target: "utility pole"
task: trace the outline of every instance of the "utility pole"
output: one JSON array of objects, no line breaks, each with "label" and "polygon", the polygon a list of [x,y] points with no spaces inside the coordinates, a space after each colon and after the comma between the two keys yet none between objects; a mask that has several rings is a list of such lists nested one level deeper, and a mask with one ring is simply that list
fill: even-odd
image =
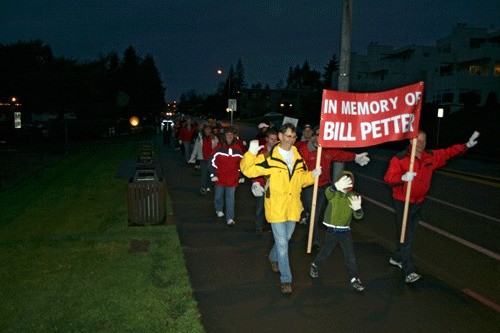
[{"label": "utility pole", "polygon": [[[351,50],[351,37],[352,15],[352,0],[343,0],[343,13],[341,37],[340,63],[339,66],[338,91],[349,91],[350,60]],[[344,162],[334,162],[333,175],[332,181],[335,182],[338,178],[344,169]]]}]

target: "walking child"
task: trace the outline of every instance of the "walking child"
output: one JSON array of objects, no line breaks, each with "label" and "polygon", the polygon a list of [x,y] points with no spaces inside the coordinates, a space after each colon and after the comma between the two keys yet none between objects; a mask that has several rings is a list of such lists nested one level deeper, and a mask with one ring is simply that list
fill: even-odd
[{"label": "walking child", "polygon": [[354,177],[352,173],[348,171],[343,171],[339,179],[334,185],[327,188],[325,192],[328,203],[325,212],[323,224],[327,227],[325,239],[320,251],[313,262],[310,266],[310,276],[313,278],[319,278],[319,270],[339,244],[343,253],[345,266],[348,271],[350,283],[350,287],[357,292],[362,292],[365,288],[358,277],[357,266],[353,248],[353,242],[350,228],[351,218],[360,219],[364,216],[361,206],[361,197],[351,190],[353,190]]}]

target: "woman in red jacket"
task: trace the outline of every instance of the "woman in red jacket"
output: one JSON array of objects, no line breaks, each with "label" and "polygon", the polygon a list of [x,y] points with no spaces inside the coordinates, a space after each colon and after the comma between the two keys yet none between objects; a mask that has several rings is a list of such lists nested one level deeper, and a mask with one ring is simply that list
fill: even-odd
[{"label": "woman in red jacket", "polygon": [[242,158],[244,149],[238,141],[234,127],[227,127],[224,132],[224,136],[214,149],[211,155],[210,161],[211,179],[215,184],[215,193],[214,198],[215,210],[218,217],[224,217],[223,206],[225,202],[227,224],[230,226],[234,225],[235,190],[239,183],[240,175],[239,165]]}]

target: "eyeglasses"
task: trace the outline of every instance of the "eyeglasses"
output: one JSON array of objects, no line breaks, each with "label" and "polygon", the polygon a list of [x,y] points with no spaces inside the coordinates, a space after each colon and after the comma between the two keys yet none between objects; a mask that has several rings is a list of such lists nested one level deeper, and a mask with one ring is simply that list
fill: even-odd
[{"label": "eyeglasses", "polygon": [[284,134],[284,136],[290,139],[297,139],[297,136],[295,135],[288,135]]}]

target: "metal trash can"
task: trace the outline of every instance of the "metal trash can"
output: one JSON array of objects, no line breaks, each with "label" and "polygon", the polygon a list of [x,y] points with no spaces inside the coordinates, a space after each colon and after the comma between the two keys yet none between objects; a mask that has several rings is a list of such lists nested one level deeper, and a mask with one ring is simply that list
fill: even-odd
[{"label": "metal trash can", "polygon": [[155,170],[137,170],[133,179],[131,179],[127,185],[128,220],[129,225],[140,225],[144,226],[161,224],[165,223],[166,215],[166,185],[164,180],[160,181]]}]

